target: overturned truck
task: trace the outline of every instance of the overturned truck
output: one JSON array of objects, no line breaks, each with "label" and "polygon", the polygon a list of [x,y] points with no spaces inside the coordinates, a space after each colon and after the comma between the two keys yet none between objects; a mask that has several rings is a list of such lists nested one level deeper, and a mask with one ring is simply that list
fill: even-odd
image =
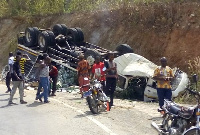
[{"label": "overturned truck", "polygon": [[[84,34],[80,28],[69,28],[64,24],[57,24],[52,27],[54,28],[44,29],[40,29],[36,27],[29,27],[25,29],[25,32],[21,32],[18,35],[18,45],[17,50],[29,55],[32,61],[26,64],[25,69],[25,73],[27,80],[34,80],[34,75],[36,67],[33,67],[37,60],[41,58],[43,53],[47,53],[51,58],[55,65],[57,65],[62,72],[61,76],[62,84],[69,85],[77,85],[76,69],[79,59],[78,57],[82,52],[88,61],[90,65],[94,65],[95,57],[99,55],[102,61],[107,58],[107,55],[110,50],[101,47],[84,41]],[[126,53],[133,53],[133,49],[129,45],[125,44],[122,44],[117,46],[114,52],[116,57],[117,57]],[[71,81],[66,81],[70,78]]]},{"label": "overturned truck", "polygon": [[[107,54],[111,51],[101,47],[84,41],[84,34],[80,28],[69,28],[64,24],[57,24],[52,27],[54,28],[46,29],[40,29],[36,27],[29,27],[25,29],[25,32],[21,32],[18,36],[18,45],[17,49],[24,53],[29,55],[33,62],[27,63],[25,67],[25,73],[27,80],[34,80],[34,75],[36,67],[34,66],[37,61],[41,57],[43,53],[47,53],[51,58],[54,63],[59,69],[59,83],[61,87],[66,87],[72,85],[77,85],[77,76],[76,69],[79,59],[78,57],[80,53],[83,53],[85,57],[88,61],[90,65],[94,65],[95,57],[99,55],[103,62],[107,58]],[[125,44],[122,44],[117,46],[114,52],[115,54],[115,61],[117,64],[117,69],[119,74],[119,78],[118,87],[122,89],[133,89],[138,95],[138,99],[148,101],[153,99],[157,99],[156,82],[152,79],[153,71],[158,66],[141,56],[133,53],[133,49],[129,45]],[[177,69],[174,69],[174,73],[176,78],[172,83],[173,89],[173,97],[177,97],[185,88],[188,82],[187,74]]]}]

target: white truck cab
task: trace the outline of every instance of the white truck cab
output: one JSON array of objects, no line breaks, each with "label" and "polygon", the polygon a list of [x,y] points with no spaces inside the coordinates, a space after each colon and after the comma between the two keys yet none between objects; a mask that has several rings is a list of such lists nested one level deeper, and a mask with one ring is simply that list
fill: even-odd
[{"label": "white truck cab", "polygon": [[[153,78],[154,71],[158,66],[153,63],[145,58],[137,54],[132,53],[129,53],[122,55],[114,59],[114,63],[115,61],[117,65],[117,69],[119,76],[120,82],[119,80],[118,87],[122,89],[126,89],[131,81],[135,81],[136,79],[143,80],[143,83],[138,83],[138,87],[140,87],[141,88],[135,91],[140,92],[138,93],[142,94],[144,102],[145,101],[150,101],[158,98],[157,93],[156,86],[156,82]],[[173,68],[173,71],[175,78],[171,83],[172,87],[172,97],[176,97],[183,91],[184,91],[188,84],[189,80],[189,79],[186,73],[176,68]],[[137,85],[137,84],[133,83],[136,85]]]}]

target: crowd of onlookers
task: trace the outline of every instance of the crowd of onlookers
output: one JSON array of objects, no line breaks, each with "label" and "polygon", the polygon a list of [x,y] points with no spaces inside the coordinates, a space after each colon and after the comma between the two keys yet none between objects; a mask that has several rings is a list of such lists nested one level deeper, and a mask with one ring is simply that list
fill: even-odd
[{"label": "crowd of onlookers", "polygon": [[[35,76],[37,81],[39,82],[37,91],[36,96],[36,100],[40,100],[42,103],[42,97],[44,97],[44,103],[49,103],[48,96],[56,96],[55,94],[56,90],[56,86],[58,75],[58,70],[54,64],[53,66],[50,58],[47,54],[43,54],[43,55],[39,60],[39,56],[34,66],[37,66],[37,70]],[[6,77],[6,85],[8,89],[6,92],[6,93],[10,92],[10,96],[8,104],[15,104],[12,100],[17,88],[19,89],[20,99],[20,103],[22,104],[26,104],[27,102],[23,100],[24,96],[24,84],[26,80],[25,75],[25,64],[27,61],[31,61],[31,60],[27,54],[22,54],[21,52],[17,52],[15,58],[12,52],[10,52],[9,55],[8,63],[9,67],[9,70]],[[10,84],[12,78],[13,86],[11,90],[10,85]],[[43,91],[40,90],[43,88]],[[51,90],[52,87],[52,92]]]},{"label": "crowd of onlookers", "polygon": [[83,92],[88,90],[88,88],[83,86],[87,84],[89,80],[84,78],[89,78],[90,80],[95,79],[97,79],[99,82],[100,80],[103,87],[103,90],[106,94],[110,96],[110,106],[113,106],[114,91],[115,91],[117,81],[118,77],[117,70],[117,66],[115,62],[114,64],[114,53],[110,52],[108,55],[108,60],[104,60],[102,63],[99,56],[96,56],[95,61],[95,62],[91,67],[88,62],[88,61],[84,59],[84,55],[82,53],[79,57],[79,61],[77,69],[78,71],[79,84],[80,88],[81,97],[83,97]]},{"label": "crowd of onlookers", "polygon": [[[83,92],[87,91],[90,88],[86,87],[82,87],[86,84],[90,83],[90,81],[88,80],[96,79],[101,82],[104,92],[108,95],[110,95],[111,102],[111,106],[113,105],[113,101],[114,93],[118,76],[117,75],[116,65],[113,61],[114,57],[114,53],[109,53],[109,59],[102,62],[99,56],[98,55],[95,59],[95,63],[91,66],[92,65],[89,65],[88,61],[84,59],[84,55],[82,53],[79,57],[79,61],[80,60],[78,63],[77,70],[81,97],[83,97]],[[34,66],[38,68],[37,69],[35,75],[36,80],[39,82],[35,100],[39,100],[39,101],[43,102],[42,98],[44,98],[44,103],[49,103],[48,96],[56,96],[56,86],[58,78],[58,70],[56,66],[52,65],[51,58],[47,55],[49,54],[44,53],[42,57],[38,58]],[[17,88],[19,89],[20,97],[20,103],[22,104],[26,104],[27,102],[23,100],[24,96],[24,83],[26,79],[25,76],[25,64],[27,61],[31,61],[31,60],[27,54],[22,54],[21,52],[17,52],[15,57],[11,51],[9,54],[8,64],[9,66],[9,70],[6,77],[6,85],[8,89],[6,93],[10,92],[9,104],[14,104],[12,100]],[[12,78],[13,86],[11,90],[10,85],[10,84]],[[89,79],[84,79],[87,77]],[[41,90],[43,87],[43,91]]]},{"label": "crowd of onlookers", "polygon": [[[101,82],[103,90],[105,94],[110,96],[110,106],[113,106],[114,91],[115,91],[117,80],[118,80],[117,67],[116,63],[114,61],[114,53],[110,52],[107,60],[103,60],[98,56],[96,56],[94,65],[89,65],[88,61],[84,59],[84,55],[82,54],[79,55],[79,60],[77,68],[79,86],[80,90],[81,97],[83,97],[83,93],[89,89],[88,83],[90,83],[90,80],[96,79]],[[37,70],[35,75],[36,79],[39,83],[37,91],[35,100],[38,100],[42,102],[42,98],[44,98],[44,103],[49,103],[48,96],[55,96],[56,90],[56,86],[58,78],[58,71],[57,67],[52,64],[51,59],[45,52],[42,57],[38,58],[34,66],[36,66]],[[19,89],[20,99],[20,104],[24,104],[28,103],[24,100],[24,83],[26,79],[25,76],[25,63],[31,60],[27,54],[22,54],[21,52],[17,52],[15,58],[12,52],[10,52],[8,61],[9,69],[6,78],[6,85],[8,89],[6,93],[10,92],[9,104],[14,104],[12,101],[17,88]],[[160,59],[161,65],[156,70],[155,68],[153,79],[157,81],[157,92],[159,101],[159,105],[161,109],[164,103],[164,99],[171,100],[172,94],[170,81],[174,78],[171,68],[167,66],[167,60],[164,56]],[[13,85],[12,90],[10,87],[11,78],[12,79]],[[43,91],[40,90],[43,88]]]}]

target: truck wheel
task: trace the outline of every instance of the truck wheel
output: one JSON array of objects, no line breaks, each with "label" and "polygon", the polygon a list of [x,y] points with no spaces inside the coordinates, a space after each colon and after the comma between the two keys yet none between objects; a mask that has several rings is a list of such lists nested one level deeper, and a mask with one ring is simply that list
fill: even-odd
[{"label": "truck wheel", "polygon": [[48,48],[48,46],[50,43],[50,37],[47,31],[43,31],[43,32],[39,34],[38,39],[38,44],[40,48],[41,51],[46,52]]},{"label": "truck wheel", "polygon": [[68,29],[68,31],[67,36],[70,37],[71,41],[75,42],[79,42],[79,36],[78,32],[75,28],[72,28]]},{"label": "truck wheel", "polygon": [[116,51],[118,51],[119,55],[122,55],[128,53],[133,53],[133,49],[128,45],[126,44],[122,44],[116,47]]},{"label": "truck wheel", "polygon": [[68,29],[66,25],[65,24],[61,24],[62,30],[63,28],[62,33],[65,37],[66,36],[68,32]]},{"label": "truck wheel", "polygon": [[90,66],[92,66],[94,64],[95,60],[95,59],[98,55],[100,57],[101,56],[100,53],[95,50],[91,49],[88,49],[85,53],[84,55],[86,60],[87,60]]},{"label": "truck wheel", "polygon": [[50,38],[49,46],[53,47],[54,46],[56,45],[56,42],[54,33],[51,31],[47,31],[48,34]]},{"label": "truck wheel", "polygon": [[63,26],[62,28],[61,24],[57,24],[53,26],[53,30],[52,30],[55,36],[59,36],[57,35],[61,34],[63,35]]},{"label": "truck wheel", "polygon": [[37,33],[35,29],[34,27],[34,29],[30,27],[28,27],[27,29],[26,27],[25,34],[25,46],[28,47],[35,46],[37,43]]},{"label": "truck wheel", "polygon": [[84,35],[81,29],[82,28],[74,28],[77,30],[79,37],[79,42],[83,42],[84,40]]},{"label": "truck wheel", "polygon": [[38,36],[40,32],[38,28],[37,27],[33,27],[33,29],[36,35],[35,34],[36,40],[35,45],[33,46],[38,46]]}]

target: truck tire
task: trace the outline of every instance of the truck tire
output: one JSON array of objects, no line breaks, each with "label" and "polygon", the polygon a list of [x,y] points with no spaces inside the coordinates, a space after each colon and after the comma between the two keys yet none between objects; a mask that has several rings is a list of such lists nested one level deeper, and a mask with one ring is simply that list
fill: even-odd
[{"label": "truck tire", "polygon": [[38,37],[38,44],[40,48],[41,51],[46,52],[48,48],[48,46],[50,43],[50,37],[47,31],[44,31],[40,33]]},{"label": "truck tire", "polygon": [[84,35],[81,29],[82,28],[74,28],[77,30],[79,37],[79,42],[83,42],[84,40]]},{"label": "truck tire", "polygon": [[72,28],[68,29],[68,31],[67,36],[71,38],[69,39],[74,42],[79,42],[79,36],[78,32],[75,28]]},{"label": "truck tire", "polygon": [[122,44],[116,47],[116,51],[118,51],[119,55],[122,55],[128,53],[133,53],[133,49],[128,45],[126,44]]},{"label": "truck tire", "polygon": [[62,33],[65,37],[66,36],[68,32],[68,29],[66,25],[65,24],[61,24],[62,30],[63,28]]},{"label": "truck tire", "polygon": [[57,36],[61,34],[63,35],[63,26],[62,28],[61,24],[57,24],[53,26],[53,30],[52,30],[55,36]]},{"label": "truck tire", "polygon": [[38,36],[40,32],[38,28],[39,27],[33,27],[34,32],[35,30],[36,37],[36,41],[34,46],[38,46]]},{"label": "truck tire", "polygon": [[27,29],[26,27],[25,34],[25,46],[27,47],[31,47],[36,45],[37,43],[37,31],[36,31],[34,27],[34,29],[30,27],[28,27]]},{"label": "truck tire", "polygon": [[54,46],[56,45],[56,42],[54,33],[51,31],[47,31],[48,34],[50,38],[49,46],[53,47]]},{"label": "truck tire", "polygon": [[98,55],[100,57],[101,56],[99,52],[93,49],[89,49],[85,52],[84,56],[85,58],[88,62],[91,67],[94,63],[95,61],[95,59]]}]

